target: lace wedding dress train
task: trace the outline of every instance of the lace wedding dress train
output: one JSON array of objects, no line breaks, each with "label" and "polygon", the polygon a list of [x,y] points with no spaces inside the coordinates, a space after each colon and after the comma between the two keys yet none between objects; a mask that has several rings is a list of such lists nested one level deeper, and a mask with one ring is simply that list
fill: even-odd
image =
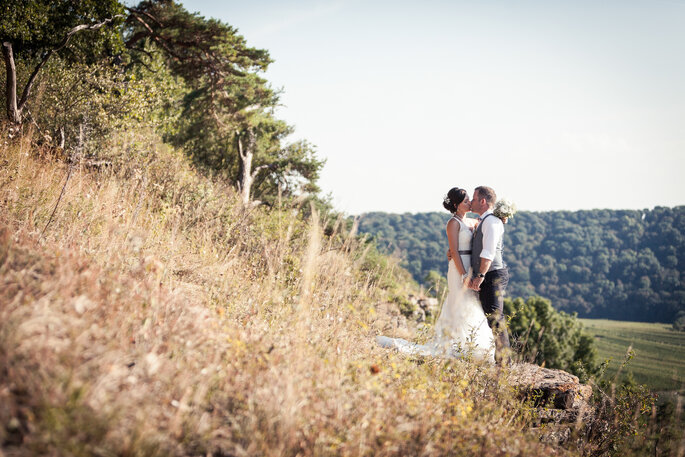
[{"label": "lace wedding dress train", "polygon": [[[465,287],[454,262],[450,261],[448,269],[448,293],[434,327],[435,332],[433,338],[425,344],[418,344],[402,339],[379,336],[375,339],[380,346],[395,349],[405,354],[424,356],[439,356],[457,358],[469,356],[493,362],[495,349],[493,334],[475,292]],[[459,247],[470,247],[472,234],[469,227],[460,220],[455,218],[461,226],[459,234]],[[462,253],[461,260],[468,271],[470,264],[470,255]]]}]

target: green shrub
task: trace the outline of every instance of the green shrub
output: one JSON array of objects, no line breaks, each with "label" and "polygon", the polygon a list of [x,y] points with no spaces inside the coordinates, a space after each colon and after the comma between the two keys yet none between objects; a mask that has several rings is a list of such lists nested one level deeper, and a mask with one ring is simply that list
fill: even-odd
[{"label": "green shrub", "polygon": [[685,331],[685,311],[679,311],[676,315],[676,317],[672,325],[675,330],[680,331]]},{"label": "green shrub", "polygon": [[586,380],[597,371],[596,358],[596,350],[593,337],[585,332],[581,323],[574,314],[568,314],[562,311],[556,311],[552,306],[550,301],[541,297],[530,297],[525,302],[522,298],[510,299],[505,299],[504,307],[508,320],[509,331],[512,337],[512,343],[522,360],[536,363],[551,368],[563,369],[573,373],[580,377],[582,381]]}]

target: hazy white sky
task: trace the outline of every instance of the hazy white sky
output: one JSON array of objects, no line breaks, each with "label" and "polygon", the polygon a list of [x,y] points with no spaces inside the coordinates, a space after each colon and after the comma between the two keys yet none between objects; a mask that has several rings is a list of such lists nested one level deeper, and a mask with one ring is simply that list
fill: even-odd
[{"label": "hazy white sky", "polygon": [[644,208],[685,205],[685,0],[622,0],[458,1],[288,0],[260,1],[185,0],[186,8],[207,17],[216,17],[236,27],[251,46],[267,49],[275,61],[265,75],[274,86],[284,88],[279,116],[297,127],[295,137],[310,140],[327,161],[320,184],[333,195],[335,206],[351,215],[369,211],[417,212],[442,210],[442,197],[452,187],[490,186],[525,210],[612,208]]}]

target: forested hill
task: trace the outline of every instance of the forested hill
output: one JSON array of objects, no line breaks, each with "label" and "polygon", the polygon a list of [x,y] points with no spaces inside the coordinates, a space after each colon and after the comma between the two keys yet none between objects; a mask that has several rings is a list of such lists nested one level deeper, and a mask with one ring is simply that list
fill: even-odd
[{"label": "forested hill", "polygon": [[[685,205],[673,208],[657,207],[651,210],[603,210],[536,212],[519,212],[505,227],[504,254],[511,276],[509,295],[526,297],[535,294],[550,298],[557,309],[578,312],[579,316],[655,322],[671,322],[678,310],[685,309],[685,238],[683,232],[685,225]],[[387,252],[399,254],[404,260],[404,265],[418,282],[423,282],[431,269],[447,274],[445,223],[450,216],[445,213],[393,214],[375,212],[361,215],[359,231],[374,235],[380,247]]]}]

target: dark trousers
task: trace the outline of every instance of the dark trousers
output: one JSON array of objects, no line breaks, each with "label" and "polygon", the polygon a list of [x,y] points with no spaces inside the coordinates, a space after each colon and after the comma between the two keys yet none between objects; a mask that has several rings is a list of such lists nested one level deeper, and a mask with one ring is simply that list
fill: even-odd
[{"label": "dark trousers", "polygon": [[485,277],[480,287],[479,297],[481,305],[487,317],[488,323],[494,334],[495,342],[495,360],[500,364],[504,356],[508,358],[510,344],[503,311],[503,301],[509,279],[508,271],[506,267],[505,268],[488,272]]}]

